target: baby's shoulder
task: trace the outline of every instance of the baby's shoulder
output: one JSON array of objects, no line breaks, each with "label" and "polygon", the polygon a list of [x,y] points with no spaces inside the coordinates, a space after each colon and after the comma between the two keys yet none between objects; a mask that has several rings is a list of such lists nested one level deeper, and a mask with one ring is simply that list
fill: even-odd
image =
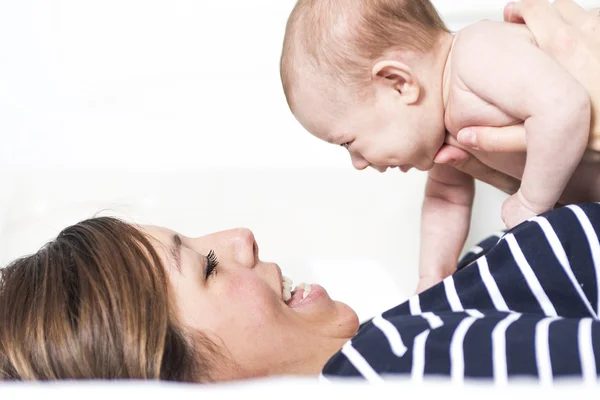
[{"label": "baby's shoulder", "polygon": [[501,43],[509,43],[517,41],[526,41],[535,44],[533,36],[527,27],[522,24],[515,24],[498,21],[488,20],[482,20],[465,27],[457,32],[454,43],[453,50],[454,55],[458,56],[476,53],[482,49],[489,50],[490,45],[496,48],[507,48],[504,46],[497,46]]}]

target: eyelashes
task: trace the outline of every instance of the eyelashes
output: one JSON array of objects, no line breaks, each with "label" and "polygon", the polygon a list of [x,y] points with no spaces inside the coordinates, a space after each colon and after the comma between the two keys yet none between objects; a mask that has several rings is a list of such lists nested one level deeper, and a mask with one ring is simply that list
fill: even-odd
[{"label": "eyelashes", "polygon": [[350,142],[344,142],[346,143],[342,143],[340,146],[346,149],[348,149],[350,145]]},{"label": "eyelashes", "polygon": [[216,270],[219,263],[217,259],[216,255],[213,250],[210,250],[207,256],[206,255],[207,263],[205,274],[205,278],[206,280],[214,274],[216,273]]}]

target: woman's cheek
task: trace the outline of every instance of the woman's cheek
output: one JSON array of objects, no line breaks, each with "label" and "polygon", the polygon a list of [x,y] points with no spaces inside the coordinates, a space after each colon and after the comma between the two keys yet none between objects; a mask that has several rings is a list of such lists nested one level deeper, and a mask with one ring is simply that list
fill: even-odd
[{"label": "woman's cheek", "polygon": [[257,324],[261,324],[271,319],[279,312],[282,305],[281,294],[278,296],[268,284],[259,278],[253,276],[243,275],[237,275],[228,280],[225,288],[226,294],[225,299],[231,309],[234,310],[238,318],[251,318]]}]

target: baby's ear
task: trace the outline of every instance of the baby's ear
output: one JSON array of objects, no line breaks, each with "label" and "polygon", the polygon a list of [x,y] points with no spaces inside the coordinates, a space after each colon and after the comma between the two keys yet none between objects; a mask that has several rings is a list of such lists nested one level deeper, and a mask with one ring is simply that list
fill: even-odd
[{"label": "baby's ear", "polygon": [[384,60],[374,64],[372,71],[372,79],[375,84],[381,84],[394,89],[400,95],[402,100],[407,104],[414,104],[419,100],[420,94],[420,85],[416,77],[413,73],[410,67],[403,63],[395,60]]}]

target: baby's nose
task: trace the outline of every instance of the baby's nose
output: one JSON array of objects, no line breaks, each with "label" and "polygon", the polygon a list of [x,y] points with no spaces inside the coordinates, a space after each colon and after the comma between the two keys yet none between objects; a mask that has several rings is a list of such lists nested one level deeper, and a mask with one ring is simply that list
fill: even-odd
[{"label": "baby's nose", "polygon": [[369,162],[360,155],[356,153],[351,153],[351,161],[355,169],[359,170],[363,170],[371,165]]}]

